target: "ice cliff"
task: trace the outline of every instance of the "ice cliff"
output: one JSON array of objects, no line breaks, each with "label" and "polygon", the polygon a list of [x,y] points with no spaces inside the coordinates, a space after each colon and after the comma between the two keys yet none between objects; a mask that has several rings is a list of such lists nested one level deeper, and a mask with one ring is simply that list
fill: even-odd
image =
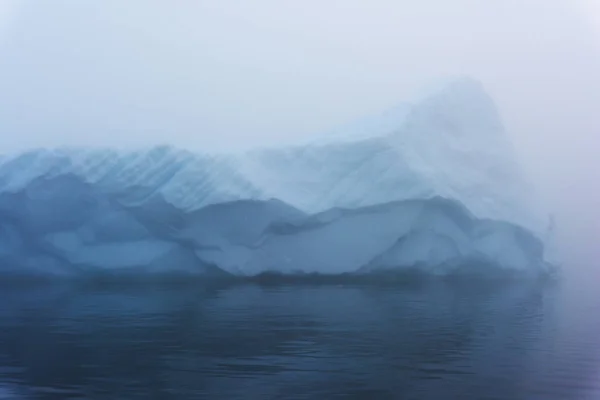
[{"label": "ice cliff", "polygon": [[256,149],[242,153],[195,153],[167,146],[127,152],[110,149],[39,149],[0,158],[0,273],[74,276],[109,273],[128,274],[167,274],[256,275],[264,272],[332,274],[414,269],[443,275],[466,268],[482,270],[492,268],[536,274],[548,268],[544,259],[543,226],[532,203],[529,190],[492,100],[477,81],[460,78],[416,102],[347,128],[348,134],[330,136],[304,144]]}]

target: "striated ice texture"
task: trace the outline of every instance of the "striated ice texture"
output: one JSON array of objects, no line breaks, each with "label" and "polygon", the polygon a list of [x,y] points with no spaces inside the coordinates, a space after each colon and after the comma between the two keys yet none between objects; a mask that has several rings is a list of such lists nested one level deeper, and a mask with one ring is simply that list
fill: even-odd
[{"label": "striated ice texture", "polygon": [[251,276],[267,272],[340,274],[416,269],[442,275],[466,268],[481,271],[493,268],[535,274],[546,270],[543,245],[544,223],[535,210],[530,187],[524,178],[493,102],[477,81],[460,78],[412,104],[406,104],[376,118],[367,119],[310,143],[257,149],[241,153],[199,154],[167,146],[131,151],[107,149],[42,149],[0,157],[0,273],[75,276],[90,274],[198,274]]}]

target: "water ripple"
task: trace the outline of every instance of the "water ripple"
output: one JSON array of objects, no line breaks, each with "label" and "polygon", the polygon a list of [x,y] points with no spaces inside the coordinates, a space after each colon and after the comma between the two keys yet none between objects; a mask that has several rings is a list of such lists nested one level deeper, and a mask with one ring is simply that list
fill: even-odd
[{"label": "water ripple", "polygon": [[45,286],[4,290],[0,304],[0,398],[65,399],[199,399],[203,398],[280,399],[362,398],[369,399],[600,399],[600,314],[598,305],[568,298],[574,294],[559,286],[508,284],[486,287],[446,284],[398,287],[366,285],[282,285],[278,286],[238,285],[215,287],[122,287],[93,288]]}]

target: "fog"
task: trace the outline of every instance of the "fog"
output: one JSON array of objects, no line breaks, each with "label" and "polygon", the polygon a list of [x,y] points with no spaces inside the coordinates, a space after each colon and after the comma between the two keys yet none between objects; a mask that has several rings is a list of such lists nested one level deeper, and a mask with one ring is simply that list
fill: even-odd
[{"label": "fog", "polygon": [[498,104],[507,128],[529,172],[549,206],[557,211],[564,241],[581,256],[593,257],[600,230],[598,182],[600,139],[600,2],[593,0],[430,0],[408,1],[380,0],[308,0],[283,2],[279,0],[230,1],[154,0],[52,0],[0,0],[0,154],[36,146],[77,145],[111,145],[128,147],[164,142],[198,150],[289,140],[329,129],[358,117],[380,112],[406,99],[423,84],[448,75],[469,75],[481,80]]}]

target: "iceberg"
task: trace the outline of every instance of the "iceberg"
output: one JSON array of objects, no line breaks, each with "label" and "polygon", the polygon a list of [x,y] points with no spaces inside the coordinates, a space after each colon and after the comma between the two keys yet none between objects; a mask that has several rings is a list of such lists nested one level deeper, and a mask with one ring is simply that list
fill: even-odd
[{"label": "iceberg", "polygon": [[254,276],[266,273],[295,274],[364,274],[373,272],[415,270],[442,276],[467,269],[485,273],[491,268],[537,276],[550,268],[544,256],[544,223],[493,102],[478,81],[462,77],[413,102],[304,143],[255,148],[242,152],[193,152],[165,145],[129,151],[103,148],[70,148],[38,149],[0,157],[0,274],[79,277],[107,274],[145,276],[177,274],[208,276]]}]

